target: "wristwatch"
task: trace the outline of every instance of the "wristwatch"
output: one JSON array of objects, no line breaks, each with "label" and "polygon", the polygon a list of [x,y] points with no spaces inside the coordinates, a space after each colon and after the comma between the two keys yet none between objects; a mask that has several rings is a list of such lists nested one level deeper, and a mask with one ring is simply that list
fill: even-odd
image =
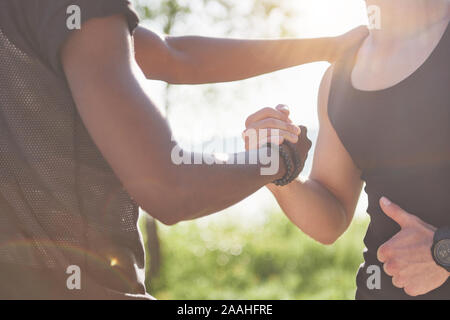
[{"label": "wristwatch", "polygon": [[434,243],[432,247],[432,255],[434,259],[437,264],[445,269],[450,272],[450,227],[446,227],[437,230],[434,237]]}]

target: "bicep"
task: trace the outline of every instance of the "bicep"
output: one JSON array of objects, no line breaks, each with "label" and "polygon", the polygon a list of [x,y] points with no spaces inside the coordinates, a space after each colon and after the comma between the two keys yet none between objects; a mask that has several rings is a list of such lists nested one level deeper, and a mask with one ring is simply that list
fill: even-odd
[{"label": "bicep", "polygon": [[332,74],[332,66],[326,73],[322,82],[319,94],[318,108],[320,125],[319,134],[316,146],[312,170],[310,178],[325,187],[341,204],[350,218],[352,218],[362,189],[361,172],[354,163],[351,157],[343,145],[331,123],[328,116],[328,100],[330,89]]},{"label": "bicep", "polygon": [[180,58],[180,54],[178,53],[170,47],[165,37],[158,34],[149,29],[140,26],[136,28],[134,35],[134,43],[136,60],[148,79],[160,80],[165,81],[170,83],[174,81],[173,76],[174,70],[178,70],[180,67],[179,62]]},{"label": "bicep", "polygon": [[146,194],[142,190],[149,189],[147,184],[151,181],[156,184],[167,179],[165,168],[170,164],[171,134],[166,122],[152,103],[142,86],[142,75],[134,60],[131,37],[124,18],[120,16],[89,20],[82,29],[72,34],[63,47],[62,54],[63,67],[79,113],[87,129],[101,152],[130,193],[139,202],[146,199]]}]

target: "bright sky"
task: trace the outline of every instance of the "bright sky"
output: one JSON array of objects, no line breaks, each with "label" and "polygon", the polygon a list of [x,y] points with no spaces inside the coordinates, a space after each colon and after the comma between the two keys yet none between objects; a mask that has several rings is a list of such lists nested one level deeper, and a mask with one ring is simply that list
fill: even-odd
[{"label": "bright sky", "polygon": [[[323,72],[329,66],[325,63],[318,63],[287,70],[237,83],[200,86],[176,86],[172,92],[170,120],[176,135],[184,138],[189,137],[198,142],[205,141],[216,135],[223,136],[235,136],[240,134],[244,120],[251,113],[264,106],[274,106],[280,103],[284,103],[290,106],[294,120],[313,128],[317,127],[316,102],[318,88]],[[316,37],[340,34],[366,22],[364,0],[291,0],[298,18],[292,20],[295,25],[289,27],[300,37]],[[193,34],[211,36],[220,36],[224,35],[223,26],[219,23],[216,28],[206,16],[209,10],[200,10],[198,16],[177,27],[174,33],[178,35],[183,34]],[[152,83],[153,96],[160,106],[164,104],[163,94],[164,84]],[[248,30],[244,29],[240,32],[236,26],[232,36],[239,37],[248,36]],[[266,23],[266,29],[272,19],[276,25],[277,14]],[[203,4],[202,0],[190,0],[191,3]]]},{"label": "bright sky", "polygon": [[[321,77],[328,66],[328,63],[315,63],[236,83],[199,86],[175,86],[171,94],[171,104],[170,121],[175,137],[184,144],[204,142],[214,138],[240,137],[247,116],[263,107],[284,103],[290,106],[293,120],[297,123],[305,125],[311,130],[317,129],[316,100]],[[295,30],[298,37],[314,37],[340,34],[366,22],[365,3],[361,0],[291,0],[297,16],[290,28]],[[264,189],[230,209],[226,210],[226,217],[237,218],[242,221],[242,217],[254,220],[263,217],[260,212],[272,209],[277,205],[269,192]],[[202,9],[203,0],[190,0],[191,3],[198,4],[199,8],[198,16],[175,29],[175,34],[194,34],[208,36],[223,36],[224,28],[219,22],[216,27],[207,17],[209,10],[216,10],[217,8]],[[149,89],[155,102],[162,106],[164,101],[164,83],[149,81]],[[234,30],[233,37],[249,37],[248,30]],[[265,25],[265,30],[270,27],[271,22],[276,23],[278,18],[275,14]],[[359,211],[366,212],[366,197],[361,200]],[[223,215],[202,220],[222,219]],[[251,36],[261,36],[253,32]],[[237,3],[245,4],[245,0]]]}]

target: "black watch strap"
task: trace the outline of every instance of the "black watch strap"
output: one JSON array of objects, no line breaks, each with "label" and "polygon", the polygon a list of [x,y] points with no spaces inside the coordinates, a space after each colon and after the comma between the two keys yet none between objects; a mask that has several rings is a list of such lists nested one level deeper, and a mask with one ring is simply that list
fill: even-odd
[{"label": "black watch strap", "polygon": [[434,259],[437,264],[445,269],[450,272],[450,227],[439,228],[435,233],[434,238],[434,242],[432,248],[432,255]]}]

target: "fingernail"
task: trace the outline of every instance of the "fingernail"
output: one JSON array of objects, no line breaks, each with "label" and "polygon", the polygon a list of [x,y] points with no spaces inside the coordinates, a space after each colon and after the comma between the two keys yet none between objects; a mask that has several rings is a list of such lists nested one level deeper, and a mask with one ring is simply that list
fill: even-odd
[{"label": "fingernail", "polygon": [[386,206],[389,206],[391,203],[391,201],[387,198],[383,196],[381,199],[382,204]]}]

